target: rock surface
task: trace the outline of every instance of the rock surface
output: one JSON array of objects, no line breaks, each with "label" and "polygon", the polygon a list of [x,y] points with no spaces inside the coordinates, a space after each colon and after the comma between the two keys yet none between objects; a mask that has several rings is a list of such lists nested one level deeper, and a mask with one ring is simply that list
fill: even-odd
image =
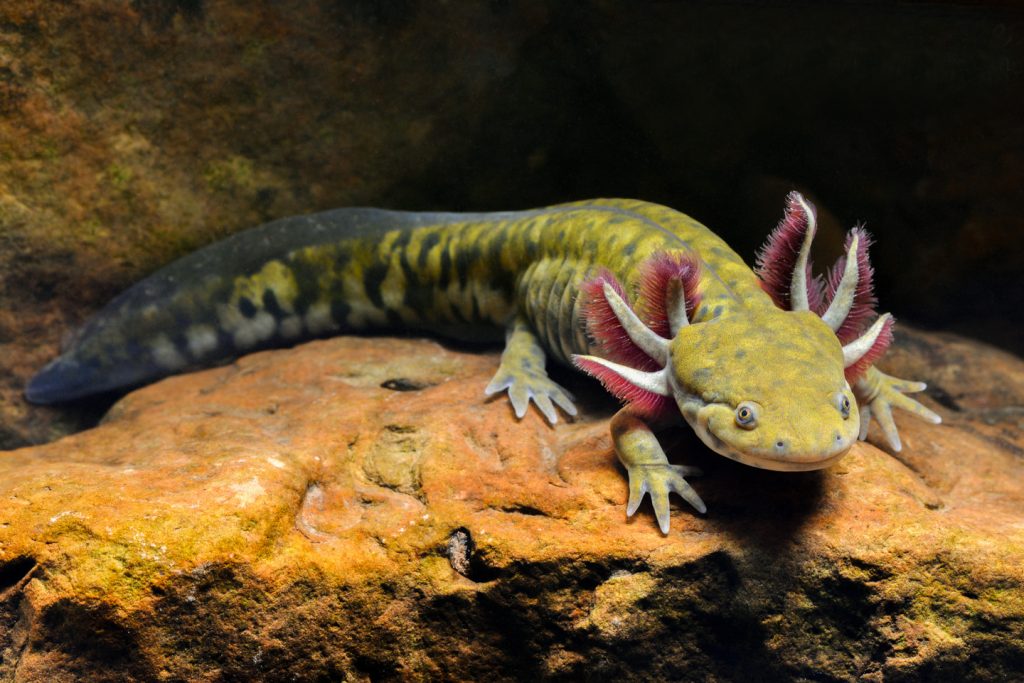
[{"label": "rock surface", "polygon": [[[683,431],[662,436],[676,460],[701,465],[706,475],[694,482],[710,509],[705,517],[677,507],[669,536],[660,535],[646,506],[634,521],[624,520],[626,481],[610,450],[606,419],[615,406],[603,399],[585,400],[580,420],[550,428],[534,413],[517,424],[504,400],[484,401],[481,390],[497,366],[497,354],[456,350],[426,340],[346,337],[246,357],[230,366],[166,380],[124,397],[97,428],[42,446],[0,453],[0,681],[118,680],[659,679],[718,680],[1009,680],[1024,667],[1024,364],[1008,354],[953,337],[903,332],[888,369],[931,382],[929,403],[948,420],[942,427],[901,419],[905,450],[897,458],[863,443],[827,472],[794,475],[752,470],[712,455]],[[600,393],[587,379],[563,378],[579,396]]]}]

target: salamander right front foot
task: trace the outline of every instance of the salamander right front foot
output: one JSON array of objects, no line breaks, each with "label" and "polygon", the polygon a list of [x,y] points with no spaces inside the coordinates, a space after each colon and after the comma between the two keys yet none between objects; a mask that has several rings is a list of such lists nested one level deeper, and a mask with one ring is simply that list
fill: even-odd
[{"label": "salamander right front foot", "polygon": [[628,465],[629,487],[629,499],[626,512],[628,517],[633,515],[639,507],[645,494],[649,492],[656,518],[662,533],[668,534],[670,526],[669,495],[672,491],[677,493],[700,513],[706,513],[706,506],[696,492],[684,477],[701,474],[698,468],[670,464]]},{"label": "salamander right front foot", "polygon": [[650,494],[655,515],[662,533],[668,534],[670,526],[669,494],[675,492],[701,513],[706,512],[706,506],[696,492],[684,478],[701,474],[697,468],[670,464],[663,450],[648,425],[627,409],[622,410],[613,417],[611,425],[612,437],[617,455],[627,470],[629,478],[629,499],[627,505],[627,516],[632,516],[639,507],[645,494]]}]

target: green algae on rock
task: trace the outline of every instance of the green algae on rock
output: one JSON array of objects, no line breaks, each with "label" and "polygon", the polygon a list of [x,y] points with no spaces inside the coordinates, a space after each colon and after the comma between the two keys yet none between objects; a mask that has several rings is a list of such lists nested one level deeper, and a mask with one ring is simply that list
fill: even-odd
[{"label": "green algae on rock", "polygon": [[[552,429],[536,414],[516,424],[504,403],[483,400],[479,388],[497,366],[497,355],[459,352],[428,341],[344,337],[246,357],[230,366],[165,380],[122,398],[101,426],[45,446],[0,453],[0,676],[22,680],[96,679],[315,678],[391,679],[649,676],[655,678],[907,680],[925,677],[1005,680],[1024,657],[1024,474],[1020,465],[1021,426],[1008,418],[990,426],[976,411],[990,371],[999,375],[1003,400],[1024,400],[1024,363],[975,343],[907,331],[898,349],[930,348],[932,385],[967,396],[938,428],[904,421],[906,448],[898,459],[863,443],[827,472],[800,475],[758,471],[713,457],[683,434],[674,459],[704,468],[709,515],[679,513],[671,535],[662,537],[647,511],[628,524],[621,513],[627,490],[605,434],[610,403],[588,403],[580,420]],[[985,362],[952,385],[943,385],[946,349],[970,351]],[[465,534],[459,558],[450,547],[455,534]],[[420,389],[395,391],[396,379]]]}]

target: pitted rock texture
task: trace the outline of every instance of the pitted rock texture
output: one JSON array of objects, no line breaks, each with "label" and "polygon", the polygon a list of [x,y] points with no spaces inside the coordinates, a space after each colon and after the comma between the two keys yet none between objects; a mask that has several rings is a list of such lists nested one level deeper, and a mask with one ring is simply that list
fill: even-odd
[{"label": "pitted rock texture", "polygon": [[[693,482],[710,508],[706,517],[676,506],[669,536],[661,536],[646,505],[632,522],[624,519],[626,484],[606,434],[611,401],[585,397],[580,420],[550,428],[535,412],[516,423],[505,399],[486,401],[481,392],[497,366],[498,354],[451,349],[428,340],[346,337],[245,357],[233,365],[166,380],[123,397],[98,427],[47,445],[0,453],[0,680],[420,680],[437,679],[1008,680],[1024,666],[1024,362],[978,343],[905,331],[887,369],[932,382],[930,403],[947,418],[941,427],[902,418],[905,449],[897,458],[864,443],[825,473],[786,474],[754,470],[712,455],[682,429],[661,435],[674,461],[700,465],[706,474]],[[598,385],[566,373],[558,376],[579,396],[601,395]]]}]

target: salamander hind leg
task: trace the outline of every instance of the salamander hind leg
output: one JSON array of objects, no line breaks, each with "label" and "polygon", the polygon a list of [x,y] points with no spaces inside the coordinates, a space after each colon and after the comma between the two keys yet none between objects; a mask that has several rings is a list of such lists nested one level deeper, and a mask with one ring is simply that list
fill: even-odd
[{"label": "salamander hind leg", "polygon": [[485,395],[490,396],[507,390],[517,418],[524,418],[530,401],[534,402],[538,409],[551,424],[557,423],[556,405],[569,416],[575,416],[577,412],[571,394],[550,379],[545,370],[546,356],[538,338],[524,319],[516,318],[509,327],[498,371],[485,389]]},{"label": "salamander hind leg", "polygon": [[616,453],[628,472],[629,482],[629,498],[627,506],[627,516],[632,516],[639,507],[645,494],[649,493],[657,520],[662,533],[667,534],[670,527],[669,494],[674,491],[701,513],[706,512],[706,506],[696,492],[685,479],[685,476],[699,475],[700,471],[696,468],[670,464],[650,427],[626,407],[614,416],[611,423],[611,432]]}]

